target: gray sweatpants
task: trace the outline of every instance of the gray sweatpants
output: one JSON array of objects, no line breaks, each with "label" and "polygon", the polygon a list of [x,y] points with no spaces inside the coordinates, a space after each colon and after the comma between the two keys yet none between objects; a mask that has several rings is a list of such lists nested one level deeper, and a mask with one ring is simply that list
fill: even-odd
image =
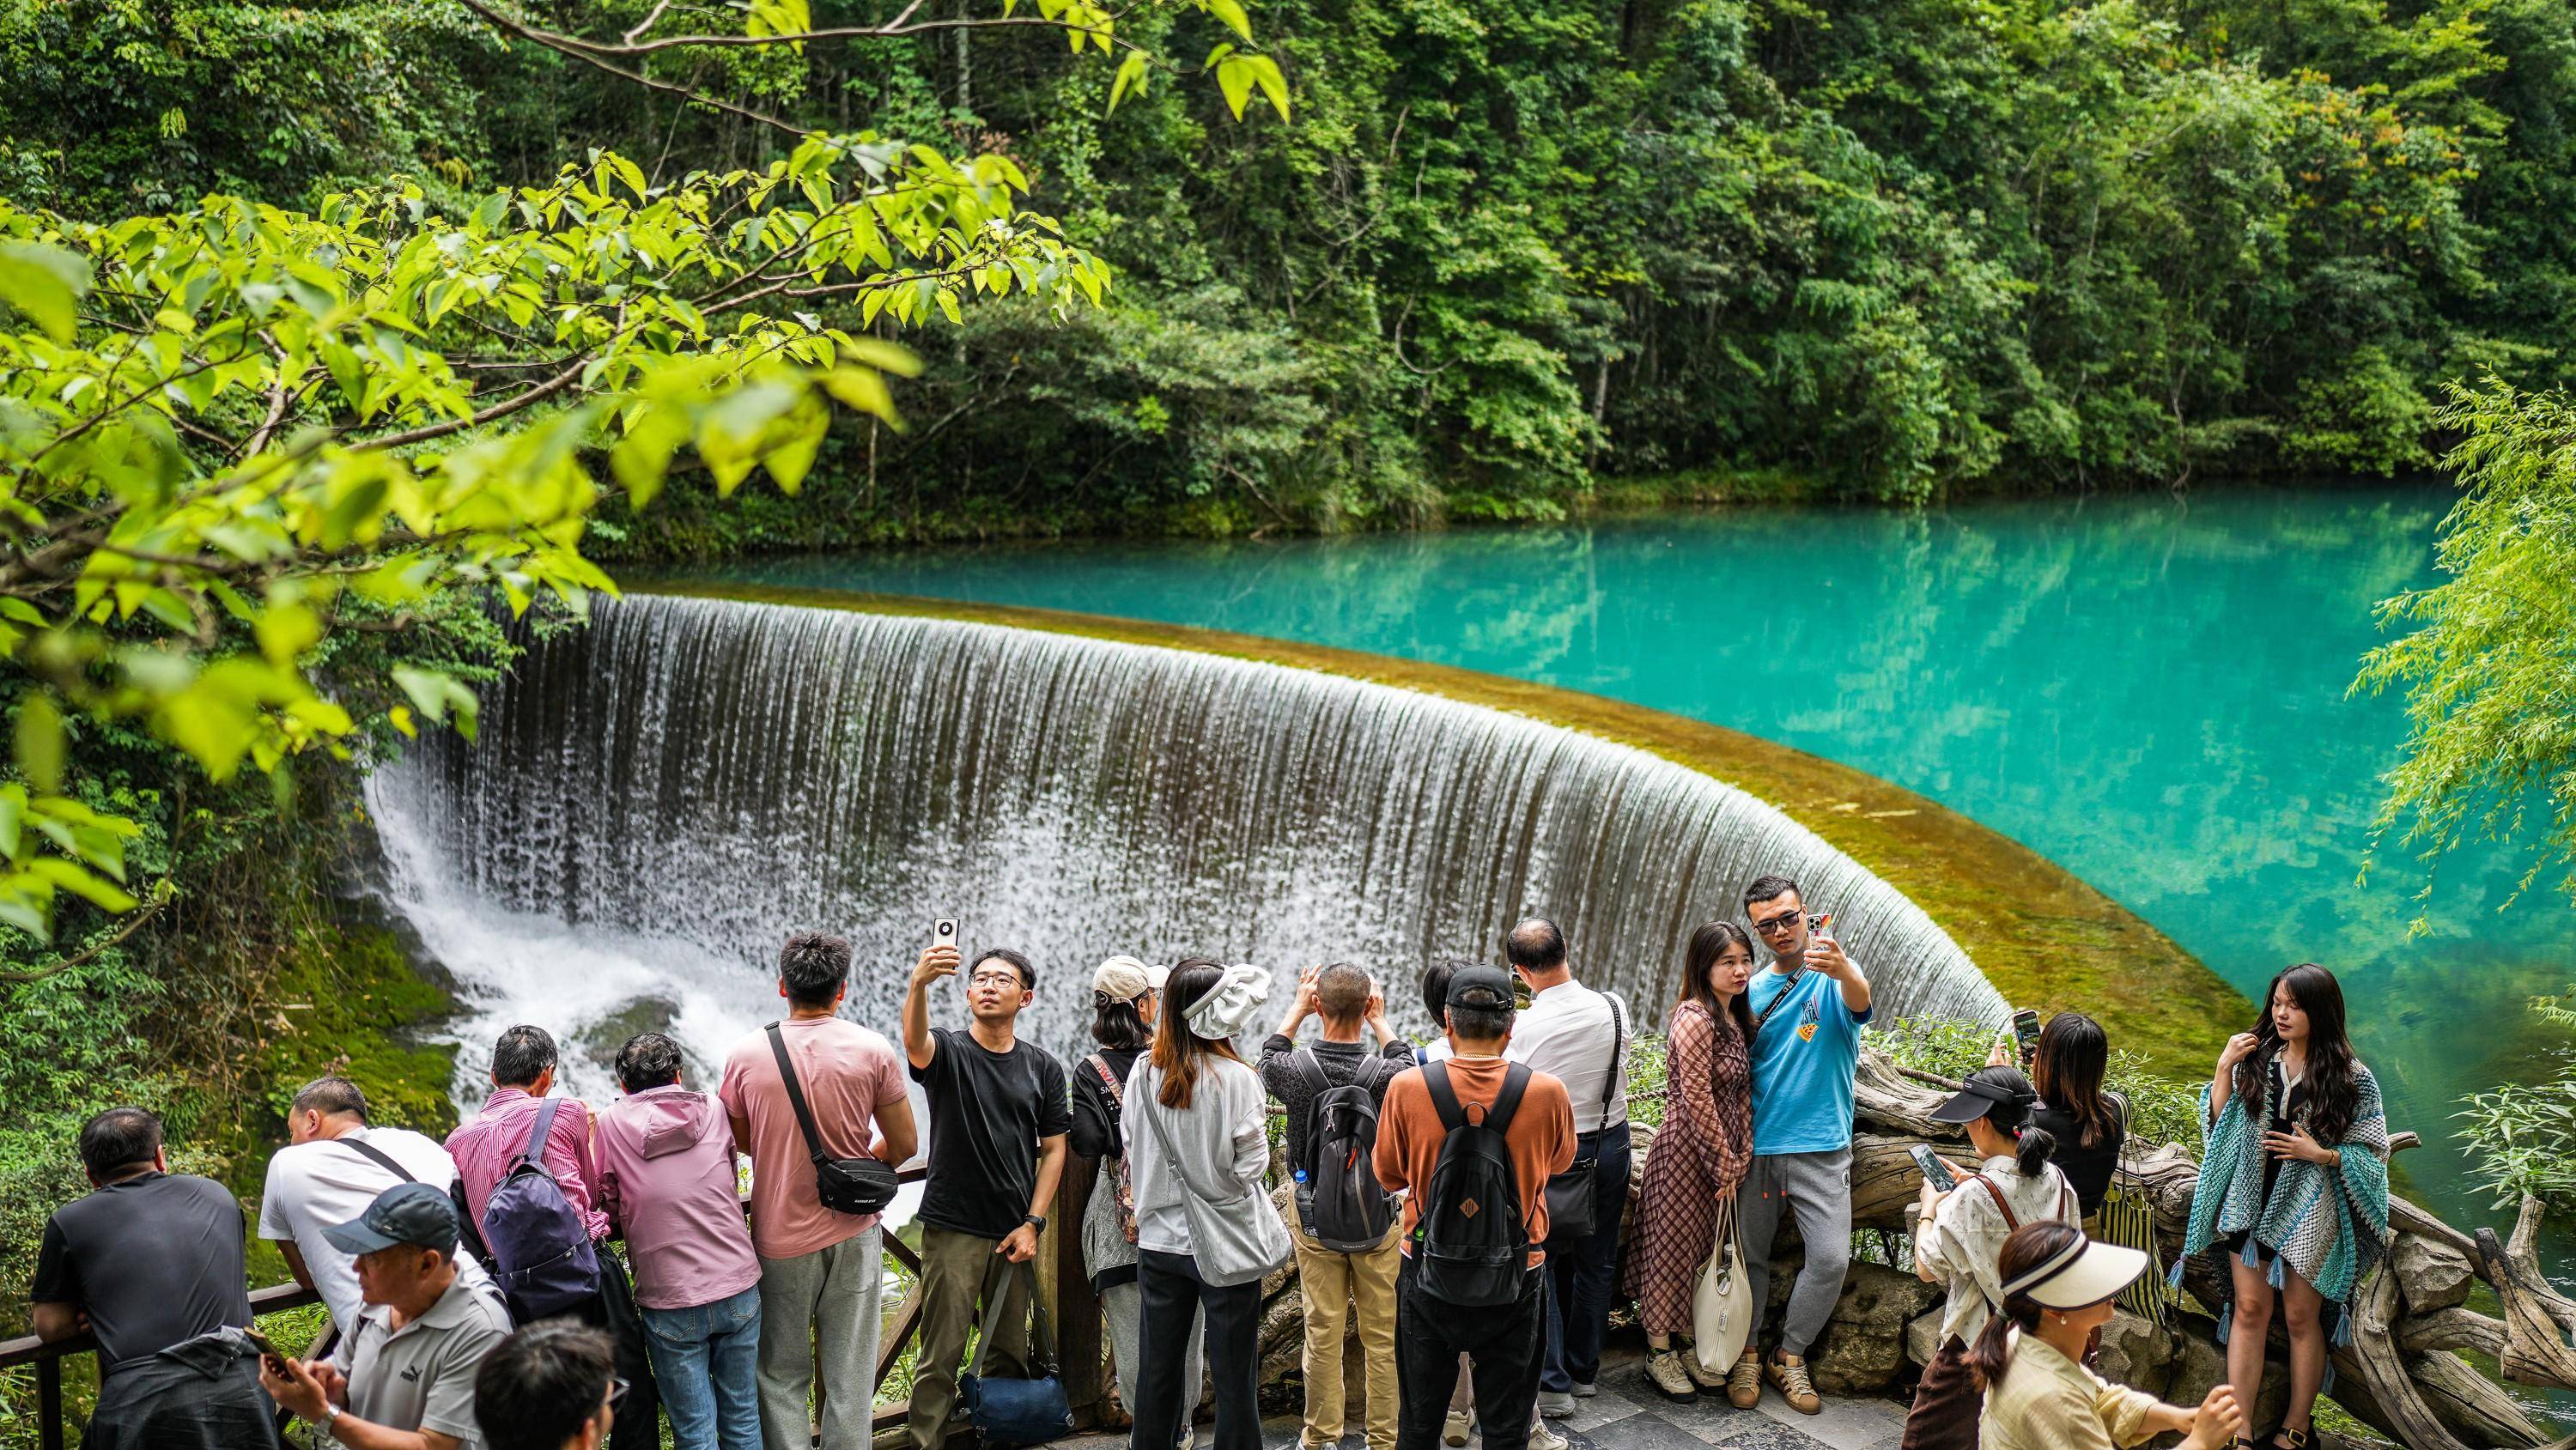
[{"label": "gray sweatpants", "polygon": [[874,1376],[880,1337],[882,1289],[881,1226],[874,1226],[843,1242],[796,1258],[760,1259],[761,1336],[757,1376],[764,1450],[807,1450],[813,1443],[808,1400],[819,1374],[820,1443],[827,1450],[865,1450],[872,1440]]},{"label": "gray sweatpants", "polygon": [[1741,1245],[1754,1304],[1767,1307],[1772,1249],[1784,1209],[1794,1215],[1806,1252],[1787,1304],[1779,1346],[1781,1353],[1802,1357],[1821,1334],[1840,1295],[1848,1267],[1851,1239],[1850,1148],[1835,1151],[1755,1156],[1737,1195]]}]

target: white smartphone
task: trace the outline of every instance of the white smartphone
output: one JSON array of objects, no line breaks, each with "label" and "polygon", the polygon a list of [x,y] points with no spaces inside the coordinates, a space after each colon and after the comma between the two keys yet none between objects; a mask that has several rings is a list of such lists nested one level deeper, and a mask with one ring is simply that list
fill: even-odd
[{"label": "white smartphone", "polygon": [[934,923],[934,945],[955,948],[958,944],[958,920],[942,918]]}]

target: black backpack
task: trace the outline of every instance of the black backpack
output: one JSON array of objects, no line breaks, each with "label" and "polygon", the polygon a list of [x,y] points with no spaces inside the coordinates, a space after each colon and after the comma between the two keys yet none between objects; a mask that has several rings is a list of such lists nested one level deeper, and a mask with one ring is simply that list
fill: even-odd
[{"label": "black backpack", "polygon": [[1295,1197],[1304,1231],[1335,1253],[1368,1253],[1382,1245],[1394,1220],[1394,1202],[1377,1178],[1372,1162],[1378,1131],[1377,1087],[1394,1069],[1381,1055],[1363,1059],[1352,1082],[1333,1085],[1318,1057],[1309,1049],[1301,1048],[1293,1056],[1300,1070],[1314,1084],[1304,1135],[1309,1155]]},{"label": "black backpack", "polygon": [[1530,1243],[1522,1212],[1520,1188],[1506,1146],[1506,1135],[1531,1074],[1526,1064],[1510,1063],[1501,1089],[1479,1123],[1470,1123],[1451,1083],[1446,1061],[1423,1067],[1425,1084],[1446,1135],[1418,1216],[1416,1255],[1419,1289],[1430,1297],[1459,1307],[1494,1307],[1517,1303],[1524,1288]]}]

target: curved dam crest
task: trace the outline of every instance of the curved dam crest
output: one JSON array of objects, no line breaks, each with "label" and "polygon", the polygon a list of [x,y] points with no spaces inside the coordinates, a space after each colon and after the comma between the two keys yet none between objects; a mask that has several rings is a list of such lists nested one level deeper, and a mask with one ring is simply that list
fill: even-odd
[{"label": "curved dam crest", "polygon": [[[1439,956],[1490,958],[1511,920],[1539,910],[1562,922],[1585,980],[1622,989],[1643,1024],[1659,1024],[1689,930],[1712,915],[1737,916],[1742,885],[1767,870],[1794,875],[1872,976],[1882,1017],[1931,1013],[2000,1021],[2007,1007],[1959,945],[1904,895],[1765,801],[1647,752],[1477,704],[1280,665],[996,625],[686,597],[600,600],[590,627],[539,640],[483,705],[479,745],[440,735],[372,776],[367,791],[387,860],[386,894],[461,988],[459,1082],[480,1083],[491,1036],[510,1021],[544,1022],[566,1038],[570,1087],[607,1091],[606,1059],[630,1031],[667,1026],[702,1060],[781,1011],[772,976],[776,943],[798,928],[847,932],[857,949],[850,1013],[891,1034],[911,961],[937,916],[959,916],[968,947],[1017,946],[1041,969],[1033,1037],[1054,1049],[1087,1045],[1089,967],[1117,951],[1165,962],[1194,952],[1274,966],[1279,997],[1303,964],[1349,958],[1380,973],[1397,1016],[1420,1026],[1411,978]],[[934,1010],[963,1011],[943,986]]]}]

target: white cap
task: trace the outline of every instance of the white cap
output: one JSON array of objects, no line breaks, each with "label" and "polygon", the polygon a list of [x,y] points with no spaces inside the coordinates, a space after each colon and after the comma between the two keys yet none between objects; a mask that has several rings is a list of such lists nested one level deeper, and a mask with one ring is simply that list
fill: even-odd
[{"label": "white cap", "polygon": [[2023,1293],[2046,1308],[2076,1309],[2102,1303],[2118,1294],[2145,1271],[2151,1261],[2145,1252],[2080,1236],[2058,1253],[2002,1285],[2006,1298]]},{"label": "white cap", "polygon": [[1095,970],[1093,986],[1094,993],[1120,1001],[1134,1001],[1149,991],[1160,991],[1169,973],[1169,967],[1148,965],[1132,957],[1121,955],[1104,959]]}]

